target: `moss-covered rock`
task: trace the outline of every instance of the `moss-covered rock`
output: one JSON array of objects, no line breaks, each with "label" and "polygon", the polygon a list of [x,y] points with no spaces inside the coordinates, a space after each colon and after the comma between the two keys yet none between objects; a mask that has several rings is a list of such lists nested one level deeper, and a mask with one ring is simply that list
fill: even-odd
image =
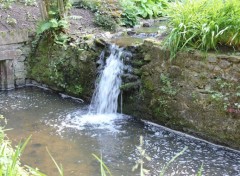
[{"label": "moss-covered rock", "polygon": [[69,94],[88,100],[91,96],[93,91],[96,74],[96,67],[95,60],[99,54],[98,50],[93,50],[89,47],[84,47],[85,49],[81,49],[78,45],[74,47],[68,46],[67,48],[60,45],[57,45],[50,41],[49,42],[47,38],[43,38],[39,43],[35,51],[31,56],[28,61],[29,64],[28,75],[29,78],[37,81],[37,82],[46,84],[52,88],[57,90],[66,92]]}]

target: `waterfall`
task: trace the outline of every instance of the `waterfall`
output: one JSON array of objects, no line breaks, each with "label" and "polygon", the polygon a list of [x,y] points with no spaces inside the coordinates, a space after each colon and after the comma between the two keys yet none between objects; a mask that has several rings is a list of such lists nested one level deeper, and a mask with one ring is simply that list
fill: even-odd
[{"label": "waterfall", "polygon": [[96,82],[96,86],[90,107],[90,111],[94,110],[97,114],[112,114],[117,113],[118,102],[118,98],[120,91],[120,87],[122,82],[121,77],[122,72],[123,68],[123,63],[121,59],[122,53],[123,53],[122,49],[118,47],[115,45],[111,45],[110,48],[110,56],[104,62],[104,51],[100,56],[99,62],[100,66],[100,73],[98,78]]}]

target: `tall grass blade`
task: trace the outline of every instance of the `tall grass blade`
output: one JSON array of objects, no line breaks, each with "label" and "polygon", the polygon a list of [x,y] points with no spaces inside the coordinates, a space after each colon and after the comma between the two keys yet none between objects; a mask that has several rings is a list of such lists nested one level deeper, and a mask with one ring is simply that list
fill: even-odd
[{"label": "tall grass blade", "polygon": [[17,169],[16,170],[17,163],[19,159],[20,156],[24,150],[27,144],[31,138],[31,136],[29,136],[26,141],[22,144],[21,143],[18,145],[16,150],[13,156],[12,157],[12,163],[10,167],[8,167],[7,172],[8,174],[6,175],[16,175]]},{"label": "tall grass blade", "polygon": [[173,162],[181,155],[186,151],[188,147],[185,147],[184,149],[177,154],[164,166],[159,175],[160,176],[164,176],[164,174],[171,163]]},{"label": "tall grass blade", "polygon": [[203,168],[203,162],[197,174],[197,176],[202,176]]},{"label": "tall grass blade", "polygon": [[105,164],[102,159],[102,156],[100,159],[97,155],[93,154],[92,154],[94,158],[95,158],[99,161],[101,170],[101,176],[106,176],[107,175],[105,171],[106,170],[109,175],[112,176],[112,175],[109,169]]},{"label": "tall grass blade", "polygon": [[61,164],[59,165],[61,166],[59,166],[53,157],[50,153],[47,147],[46,149],[48,153],[55,165],[60,175],[60,176],[64,176],[64,174],[63,169]]}]

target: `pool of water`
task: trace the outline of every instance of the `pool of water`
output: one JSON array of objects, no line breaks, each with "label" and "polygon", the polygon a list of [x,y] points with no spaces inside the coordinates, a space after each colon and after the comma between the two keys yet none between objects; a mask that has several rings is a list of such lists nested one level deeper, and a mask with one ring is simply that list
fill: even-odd
[{"label": "pool of water", "polygon": [[0,91],[0,114],[4,115],[8,121],[6,127],[13,130],[7,131],[8,137],[12,140],[14,145],[31,135],[31,140],[23,154],[22,159],[22,163],[39,169],[50,176],[58,175],[56,167],[47,153],[46,146],[57,162],[63,164],[65,176],[92,176],[99,175],[99,164],[91,154],[95,154],[102,157],[104,162],[109,168],[114,176],[119,176],[138,175],[139,171],[132,171],[132,167],[139,158],[139,153],[136,147],[139,143],[140,136],[144,137],[144,143],[143,147],[151,158],[151,161],[145,161],[144,167],[150,170],[150,176],[159,175],[160,171],[168,161],[185,147],[188,147],[186,151],[173,162],[168,168],[165,175],[196,175],[203,163],[203,175],[216,176],[240,176],[240,153],[183,135],[149,123],[145,123],[128,116],[119,114],[99,115],[94,115],[88,114],[88,106],[79,101],[64,97],[49,91],[32,87],[28,87],[10,91]]}]

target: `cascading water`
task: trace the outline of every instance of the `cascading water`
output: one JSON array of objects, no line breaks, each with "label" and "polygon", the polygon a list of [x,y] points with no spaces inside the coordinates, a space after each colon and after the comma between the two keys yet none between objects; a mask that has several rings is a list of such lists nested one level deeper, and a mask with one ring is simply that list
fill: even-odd
[{"label": "cascading water", "polygon": [[104,62],[104,53],[101,54],[100,59],[100,69],[100,74],[98,80],[97,78],[98,83],[96,83],[96,87],[92,100],[90,107],[90,112],[94,111],[98,114],[113,114],[117,113],[118,102],[118,98],[120,91],[120,87],[122,82],[121,77],[122,72],[123,68],[123,63],[121,59],[122,53],[123,53],[122,49],[118,47],[115,45],[111,45],[110,48],[110,55],[106,60],[106,62]]}]

